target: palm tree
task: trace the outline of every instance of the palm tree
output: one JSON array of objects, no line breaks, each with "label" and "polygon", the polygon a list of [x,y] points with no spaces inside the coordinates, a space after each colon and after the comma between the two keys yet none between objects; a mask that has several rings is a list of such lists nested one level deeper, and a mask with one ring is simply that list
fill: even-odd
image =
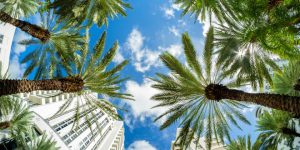
[{"label": "palm tree", "polygon": [[298,91],[294,88],[297,87],[297,83],[300,76],[300,62],[296,62],[290,61],[288,65],[289,66],[284,66],[283,71],[284,72],[275,72],[273,80],[274,80],[274,83],[272,87],[272,92],[280,94],[285,94],[293,96],[300,96],[300,91]]},{"label": "palm tree", "polygon": [[266,111],[258,118],[257,125],[257,130],[261,132],[259,135],[259,138],[263,139],[262,144],[263,147],[268,147],[270,148],[277,149],[278,144],[285,139],[292,147],[292,143],[295,137],[300,137],[300,133],[297,133],[295,127],[296,126],[292,124],[292,115],[289,113],[281,111],[275,110],[270,111],[272,112]]},{"label": "palm tree", "polygon": [[[41,135],[41,137],[36,135],[34,134],[36,133],[31,133],[31,135],[19,134],[18,138],[17,136],[16,138],[19,145],[17,149],[20,150],[59,150],[58,146],[57,148],[56,146],[56,142],[50,138],[46,138],[48,137],[44,134]],[[34,132],[33,130],[30,131]]]},{"label": "palm tree", "polygon": [[[229,27],[221,25],[217,28],[216,33],[215,43],[217,47],[219,55],[218,60],[218,65],[222,65],[224,70],[226,70],[224,74],[227,75],[237,75],[239,80],[237,80],[238,83],[243,82],[240,80],[246,80],[250,81],[253,88],[257,89],[258,85],[261,89],[263,86],[265,81],[268,81],[272,86],[272,79],[268,69],[280,72],[280,69],[277,65],[271,58],[278,55],[291,58],[293,57],[295,58],[299,56],[299,52],[294,45],[294,40],[282,34],[273,33],[272,37],[268,32],[273,32],[267,28],[261,27],[253,21],[245,22],[239,22],[235,21],[234,25]],[[264,36],[268,35],[269,37]]]},{"label": "palm tree", "polygon": [[[204,95],[207,93],[206,88],[211,83],[218,83],[221,79],[218,71],[213,72],[212,58],[213,48],[213,29],[211,28],[208,32],[204,50],[203,51],[205,68],[204,70],[197,59],[196,52],[187,33],[183,35],[182,39],[185,55],[187,60],[188,68],[183,65],[177,59],[167,52],[166,52],[160,56],[165,65],[172,71],[172,75],[157,74],[158,79],[153,79],[156,83],[152,86],[162,92],[156,95],[152,98],[160,103],[156,107],[168,106],[170,109],[155,119],[155,121],[167,115],[167,120],[161,125],[160,129],[164,129],[177,121],[179,121],[180,126],[182,126],[182,130],[179,134],[177,141],[180,146],[185,149],[193,139],[194,135],[196,137],[195,141],[199,141],[199,138],[204,134],[207,145],[210,149],[213,136],[220,142],[224,143],[224,138],[230,139],[231,124],[236,127],[241,129],[237,121],[237,119],[247,124],[250,124],[248,120],[240,113],[242,109],[247,107],[239,102],[225,99],[224,100],[212,99]],[[214,70],[219,70],[219,68],[214,68]]]},{"label": "palm tree", "polygon": [[299,1],[293,0],[289,1],[275,0],[263,0],[253,3],[253,1],[247,1],[239,0],[237,1],[231,1],[230,9],[234,12],[236,12],[235,14],[239,20],[239,21],[244,20],[254,20],[257,22],[264,22],[264,25],[269,26],[267,27],[272,28],[273,31],[279,30],[277,29],[281,30],[285,28],[291,33],[295,35],[296,35],[300,28],[296,26],[300,23],[300,18],[299,16],[300,12],[299,8],[300,4]]},{"label": "palm tree", "polygon": [[31,46],[31,51],[22,58],[21,63],[29,64],[24,73],[23,77],[26,78],[31,74],[34,74],[34,79],[38,79],[53,78],[61,77],[69,68],[63,67],[68,65],[68,63],[72,61],[74,57],[74,53],[82,47],[84,43],[84,38],[79,32],[82,28],[71,28],[63,22],[57,22],[57,16],[52,13],[54,11],[48,10],[46,11],[39,11],[41,22],[40,26],[47,29],[51,32],[51,36],[48,41],[44,42],[39,40],[30,38],[19,42],[19,44],[27,46]]},{"label": "palm tree", "polygon": [[37,12],[38,8],[40,5],[38,1],[36,0],[0,0],[0,20],[4,23],[8,23],[18,28],[36,38],[37,38],[43,42],[44,42],[48,41],[51,35],[51,34],[48,30],[44,28],[30,23],[26,21],[20,20],[17,18],[26,17],[27,17]]},{"label": "palm tree", "polygon": [[0,98],[1,102],[0,107],[0,130],[8,130],[10,135],[10,136],[15,137],[16,134],[22,132],[27,132],[28,127],[30,127],[33,125],[32,122],[33,115],[29,108],[25,102],[23,102],[19,99],[15,97],[11,96],[3,96],[1,97]]},{"label": "palm tree", "polygon": [[86,1],[78,0],[63,0],[65,1],[58,0],[54,0],[50,5],[50,7],[55,9],[56,14],[60,15],[60,20],[68,20],[72,18],[70,21],[73,25],[74,23],[78,25],[82,24],[83,22],[87,20],[87,25],[90,26],[94,23],[98,25],[99,27],[103,25],[104,24],[108,25],[108,20],[113,18],[117,16],[119,14],[123,16],[126,16],[125,8],[131,8],[129,3],[127,3],[122,0],[113,0],[109,1],[105,0],[84,0]]},{"label": "palm tree", "polygon": [[[238,125],[233,117],[236,117],[244,122],[249,123],[242,114],[238,111],[246,106],[239,102],[247,102],[282,110],[291,112],[295,114],[300,114],[298,107],[300,104],[300,97],[295,97],[286,95],[257,93],[247,93],[240,90],[232,89],[228,88],[236,86],[235,81],[231,82],[227,82],[226,86],[221,84],[225,84],[225,79],[220,70],[220,65],[213,65],[212,61],[214,44],[213,46],[213,28],[210,28],[207,37],[203,52],[205,68],[203,68],[197,59],[196,53],[189,37],[187,33],[183,35],[182,39],[188,66],[187,67],[173,56],[167,52],[161,55],[160,57],[163,62],[171,71],[171,75],[157,74],[158,79],[153,79],[156,83],[152,86],[162,92],[153,96],[153,99],[161,102],[156,107],[167,106],[171,108],[156,119],[157,120],[167,115],[167,119],[160,128],[163,129],[169,126],[176,121],[181,119],[180,124],[183,128],[183,132],[180,133],[180,141],[182,145],[189,143],[195,132],[199,138],[201,134],[206,133],[207,141],[211,141],[212,134],[220,140],[225,136],[229,137],[229,126],[225,119],[225,115],[233,125],[239,126]],[[189,129],[192,131],[190,135]]]},{"label": "palm tree", "polygon": [[212,18],[212,17],[216,17],[216,18],[219,22],[223,22],[229,19],[231,19],[231,17],[235,17],[236,16],[232,15],[233,13],[230,8],[230,3],[227,2],[229,1],[224,0],[220,1],[216,0],[209,0],[205,1],[201,0],[175,0],[174,3],[178,5],[183,9],[182,16],[187,14],[190,13],[190,14],[195,16],[195,19],[199,19],[204,20],[208,18],[211,24]]},{"label": "palm tree", "polygon": [[226,144],[226,150],[259,150],[262,142],[261,141],[260,139],[257,139],[253,145],[251,141],[250,135],[246,136],[248,137],[245,136],[241,137],[239,136],[235,141],[231,141],[227,146]]},{"label": "palm tree", "polygon": [[128,98],[131,96],[129,94],[119,93],[120,86],[117,85],[127,79],[122,78],[122,80],[118,74],[118,72],[124,68],[128,61],[126,60],[115,66],[110,69],[106,69],[111,62],[116,53],[118,46],[117,41],[110,50],[103,56],[100,56],[103,54],[105,41],[106,37],[104,32],[96,45],[93,49],[89,49],[88,40],[87,41],[84,48],[80,49],[77,54],[77,51],[72,63],[67,63],[71,65],[66,67],[72,68],[65,71],[64,77],[52,79],[34,80],[14,80],[4,79],[0,80],[0,96],[13,94],[20,93],[24,93],[39,90],[60,90],[61,92],[72,93],[79,93],[85,90],[90,90],[94,92],[113,97],[122,98]]}]

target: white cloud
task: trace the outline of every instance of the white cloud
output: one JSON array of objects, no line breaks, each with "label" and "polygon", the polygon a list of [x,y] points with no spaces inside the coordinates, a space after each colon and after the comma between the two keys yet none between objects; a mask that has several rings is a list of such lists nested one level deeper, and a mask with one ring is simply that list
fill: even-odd
[{"label": "white cloud", "polygon": [[19,61],[18,57],[16,54],[10,61],[9,69],[8,73],[10,77],[10,78],[17,79],[21,78],[22,77],[24,72],[26,68],[25,64],[20,64]]},{"label": "white cloud", "polygon": [[134,117],[139,119],[140,121],[144,121],[145,119],[145,117],[155,117],[159,115],[163,112],[163,110],[159,108],[155,109],[150,109],[154,106],[158,104],[159,103],[151,99],[151,97],[159,92],[155,89],[150,86],[154,83],[154,82],[149,79],[144,79],[143,83],[141,84],[138,83],[134,81],[127,81],[126,84],[126,91],[127,93],[131,93],[134,97],[135,101],[126,101],[127,104],[129,104],[132,110],[132,113]]},{"label": "white cloud", "polygon": [[171,1],[170,0],[171,6],[170,7],[166,7],[162,8],[163,11],[165,16],[167,19],[171,19],[175,17],[175,12],[180,10],[180,6],[182,5],[178,4],[175,4]]},{"label": "white cloud", "polygon": [[170,32],[177,37],[181,36],[180,35],[179,30],[174,26],[168,28],[169,32]]},{"label": "white cloud", "polygon": [[172,44],[174,45],[170,45],[170,46],[165,48],[161,47],[157,48],[161,51],[167,51],[171,54],[176,57],[178,57],[182,54],[183,50],[182,45],[178,44]]},{"label": "white cloud", "polygon": [[170,19],[175,17],[175,12],[173,8],[163,8],[164,13],[165,17],[168,17],[166,18]]},{"label": "white cloud", "polygon": [[127,44],[132,51],[135,52],[139,51],[142,48],[143,44],[144,38],[140,31],[138,29],[134,28],[131,32],[127,40]]},{"label": "white cloud", "polygon": [[131,57],[133,61],[133,64],[136,70],[140,72],[144,72],[150,70],[152,66],[153,67],[156,67],[161,66],[161,62],[159,60],[159,55],[160,55],[162,51],[168,51],[176,56],[178,56],[182,51],[178,45],[176,44],[171,45],[168,47],[158,47],[158,50],[153,50],[148,48],[144,46],[144,41],[145,37],[142,34],[138,29],[134,28],[130,34],[129,35],[126,44],[127,48],[131,51]]},{"label": "white cloud", "polygon": [[120,51],[120,48],[119,48],[116,53],[115,57],[113,58],[113,62],[118,63],[120,63],[124,61],[125,60],[123,56]]},{"label": "white cloud", "polygon": [[16,55],[19,55],[26,50],[26,46],[19,44],[19,42],[26,39],[30,39],[31,38],[30,35],[26,34],[25,32],[21,31],[18,29],[17,28],[16,35],[14,37],[13,46],[13,50]]},{"label": "white cloud", "polygon": [[199,16],[198,20],[202,25],[203,32],[203,36],[207,37],[206,36],[206,35],[211,25],[213,26],[217,26],[218,25],[218,21],[215,15],[213,13],[211,16],[211,22],[208,16],[206,16],[205,20],[202,21],[200,17]]},{"label": "white cloud", "polygon": [[182,4],[176,4],[171,1],[172,5],[171,6],[174,10],[179,11],[181,8],[180,9],[181,5]]},{"label": "white cloud", "polygon": [[138,140],[140,141],[135,141],[131,144],[129,146],[127,150],[158,150],[147,141],[143,140]]}]

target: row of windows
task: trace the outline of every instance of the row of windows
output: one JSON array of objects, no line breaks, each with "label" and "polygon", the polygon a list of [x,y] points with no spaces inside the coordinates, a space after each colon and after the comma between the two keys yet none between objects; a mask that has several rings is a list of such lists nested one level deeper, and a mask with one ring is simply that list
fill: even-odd
[{"label": "row of windows", "polygon": [[[52,126],[53,129],[57,132],[61,130],[67,126],[73,123],[74,123],[75,119],[76,118],[72,117],[68,119],[56,124],[57,125]],[[79,119],[80,119],[85,115],[96,109],[97,108],[93,108],[93,109],[86,110],[80,113],[82,114],[79,115]]]},{"label": "row of windows", "polygon": [[[74,139],[75,139],[89,127],[87,122],[84,122],[84,123],[78,126],[78,129],[77,127],[75,131],[74,129],[70,131],[70,132],[63,136],[62,138],[65,142],[67,144],[71,143]],[[101,112],[101,111],[99,112],[95,115],[95,118],[92,118],[90,122],[92,124],[102,117],[105,114]]]},{"label": "row of windows", "polygon": [[[93,139],[94,138],[100,133],[103,128],[104,130],[104,128],[109,122],[110,121],[106,118],[101,124],[100,127],[100,131],[99,128],[96,127],[93,131],[94,132],[89,133],[89,135],[83,139],[80,143],[81,147],[80,145],[80,150],[83,150],[87,148],[85,147],[88,147],[90,143]],[[109,130],[110,129],[106,130],[104,134],[103,134],[99,140],[102,140],[105,136]],[[97,143],[97,145],[99,144],[101,143]]]}]

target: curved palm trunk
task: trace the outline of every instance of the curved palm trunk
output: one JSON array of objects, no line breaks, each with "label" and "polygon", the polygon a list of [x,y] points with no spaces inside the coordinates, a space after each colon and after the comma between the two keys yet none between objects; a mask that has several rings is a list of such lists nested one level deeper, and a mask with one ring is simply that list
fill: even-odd
[{"label": "curved palm trunk", "polygon": [[28,22],[13,18],[8,14],[2,11],[0,11],[0,21],[5,22],[3,23],[8,23],[14,26],[19,28],[25,32],[36,38],[40,39],[43,42],[45,42],[49,40],[50,36],[51,36],[49,31],[38,26],[30,23]]},{"label": "curved palm trunk", "polygon": [[287,127],[281,129],[284,134],[290,135],[296,137],[300,137],[300,133],[297,133],[296,131],[289,128],[285,128]]},{"label": "curved palm trunk", "polygon": [[294,90],[300,91],[300,78],[298,81],[294,86]]},{"label": "curved palm trunk", "polygon": [[10,80],[8,79],[0,80],[0,96],[13,94],[30,92],[38,90],[59,90],[65,92],[78,92],[82,90],[83,88],[83,80],[79,78],[73,77],[69,78],[58,79],[38,80]]},{"label": "curved palm trunk", "polygon": [[0,122],[0,130],[2,130],[10,127],[10,122],[8,121],[4,121],[6,122]]},{"label": "curved palm trunk", "polygon": [[216,84],[210,84],[210,85],[206,87],[205,92],[206,97],[210,99],[219,101],[220,100],[224,99],[228,99],[245,102],[249,102],[268,107],[275,109],[281,110],[285,111],[290,112],[298,116],[300,115],[300,97],[284,95],[277,94],[261,93],[248,93],[238,90],[233,89],[229,89],[225,86]]}]

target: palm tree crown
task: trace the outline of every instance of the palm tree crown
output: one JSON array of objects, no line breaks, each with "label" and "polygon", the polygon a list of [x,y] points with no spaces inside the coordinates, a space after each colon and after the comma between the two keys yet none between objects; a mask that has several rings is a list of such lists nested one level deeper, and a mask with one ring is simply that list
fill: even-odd
[{"label": "palm tree crown", "polygon": [[262,140],[258,139],[253,143],[251,142],[251,138],[249,134],[246,138],[246,136],[242,137],[239,136],[235,141],[231,141],[226,147],[226,150],[259,150],[259,149],[261,145],[261,141]]},{"label": "palm tree crown", "polygon": [[37,0],[0,0],[0,11],[2,11],[10,15],[15,18],[27,17],[31,15],[36,13],[38,9],[39,5]]},{"label": "palm tree crown", "polygon": [[223,100],[217,100],[208,98],[206,88],[213,83],[218,84],[222,81],[222,77],[220,76],[219,68],[212,63],[213,53],[213,29],[211,28],[208,33],[203,53],[203,58],[205,67],[203,68],[197,58],[196,52],[187,33],[183,34],[182,41],[184,46],[184,50],[188,66],[186,66],[181,63],[173,56],[167,52],[161,55],[161,59],[163,62],[171,71],[170,75],[157,74],[158,79],[153,79],[156,83],[152,86],[162,92],[152,97],[153,99],[161,103],[155,107],[169,106],[171,108],[156,119],[157,120],[167,115],[167,119],[160,128],[163,129],[169,126],[179,120],[182,129],[177,140],[182,147],[186,148],[192,140],[195,135],[197,142],[202,135],[206,137],[207,145],[210,149],[213,136],[220,142],[224,143],[224,138],[230,139],[230,135],[231,123],[236,127],[241,128],[237,122],[239,120],[245,123],[250,124],[246,118],[240,113],[242,109],[247,107],[239,102],[225,99]]},{"label": "palm tree crown", "polygon": [[277,65],[272,59],[273,54],[271,50],[266,48],[266,44],[265,37],[261,36],[262,32],[266,32],[264,29],[260,29],[257,25],[252,22],[242,23],[244,22],[235,22],[235,26],[231,26],[229,27],[225,26],[221,26],[217,28],[216,33],[216,43],[215,43],[218,48],[218,65],[222,65],[224,70],[226,70],[224,74],[227,75],[234,75],[238,76],[237,82],[240,84],[244,80],[249,81],[254,89],[257,89],[258,85],[261,89],[264,85],[265,80],[272,85],[272,79],[268,69],[269,68],[272,70],[279,71],[280,73],[280,69]]},{"label": "palm tree crown", "polygon": [[282,72],[275,72],[273,80],[274,80],[274,83],[272,87],[272,91],[275,93],[282,94],[286,94],[294,96],[300,96],[300,91],[296,90],[295,89],[294,87],[297,83],[299,79],[300,75],[300,62],[295,62],[291,61],[286,67],[285,65]]},{"label": "palm tree crown", "polygon": [[48,29],[51,34],[50,39],[44,42],[40,40],[31,38],[32,39],[27,39],[19,42],[19,44],[30,46],[33,50],[25,55],[21,62],[29,64],[24,73],[23,77],[26,78],[32,73],[34,73],[34,79],[38,79],[53,78],[61,77],[68,68],[68,63],[73,59],[75,51],[80,49],[84,42],[84,38],[79,32],[81,28],[71,28],[64,23],[63,22],[59,23],[57,21],[57,16],[55,16],[51,10],[45,11],[47,12],[40,11],[41,27]]},{"label": "palm tree crown", "polygon": [[282,141],[285,140],[292,146],[293,141],[295,137],[300,137],[300,133],[297,133],[296,130],[295,125],[293,125],[292,119],[292,115],[286,112],[276,110],[272,110],[271,112],[266,111],[261,115],[259,117],[257,123],[257,130],[261,132],[258,138],[259,138],[263,139],[262,144],[263,147],[269,147],[275,149],[277,149],[278,144]]},{"label": "palm tree crown", "polygon": [[77,24],[82,24],[86,19],[88,26],[92,25],[92,23],[95,23],[96,25],[101,26],[104,24],[108,25],[108,22],[109,18],[113,18],[119,14],[126,17],[125,8],[131,8],[130,5],[122,0],[108,0],[110,1],[104,0],[65,0],[63,1],[59,0],[55,0],[51,3],[50,7],[53,7],[56,11],[56,12],[60,17],[61,20],[72,18],[71,22]]},{"label": "palm tree crown", "polygon": [[0,107],[0,129],[3,130],[8,130],[11,137],[15,137],[19,135],[19,133],[23,133],[27,132],[28,127],[30,127],[33,125],[32,121],[33,115],[26,103],[15,97],[11,96],[3,96],[1,97],[0,98],[1,102]]}]

